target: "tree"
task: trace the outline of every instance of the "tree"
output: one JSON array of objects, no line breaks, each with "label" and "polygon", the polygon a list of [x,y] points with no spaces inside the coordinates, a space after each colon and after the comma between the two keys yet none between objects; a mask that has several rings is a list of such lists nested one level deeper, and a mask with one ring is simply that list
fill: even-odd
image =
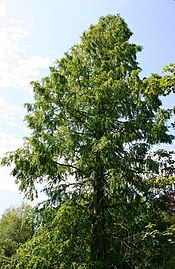
[{"label": "tree", "polygon": [[[40,81],[32,82],[35,104],[26,104],[27,114],[25,118],[29,127],[32,131],[31,136],[25,139],[24,146],[13,152],[7,154],[2,161],[3,165],[15,164],[12,174],[20,185],[19,189],[32,199],[37,195],[36,183],[44,183],[44,191],[48,196],[48,205],[58,208],[67,202],[76,205],[85,207],[88,213],[90,221],[90,237],[89,242],[91,268],[107,268],[111,266],[119,268],[131,268],[130,261],[127,261],[127,254],[133,243],[133,231],[138,228],[136,222],[142,218],[142,227],[148,221],[141,209],[146,202],[146,212],[151,204],[150,183],[144,178],[154,178],[159,175],[158,162],[150,155],[150,149],[154,146],[161,143],[172,143],[174,136],[170,134],[167,122],[171,117],[172,109],[163,109],[160,97],[172,91],[174,71],[173,66],[169,70],[173,74],[162,77],[154,74],[149,78],[140,79],[140,68],[136,60],[136,53],[141,51],[141,47],[128,42],[132,34],[124,20],[119,16],[108,16],[100,18],[97,25],[91,25],[88,31],[83,33],[80,44],[74,46],[59,60],[50,69],[50,76],[44,78]],[[137,211],[143,214],[139,217]]]},{"label": "tree", "polygon": [[0,220],[0,252],[7,257],[9,257],[13,255],[16,251],[19,246],[24,243],[32,237],[34,233],[34,214],[32,209],[30,205],[26,204],[22,204],[21,206],[17,207],[11,207],[5,211]]}]

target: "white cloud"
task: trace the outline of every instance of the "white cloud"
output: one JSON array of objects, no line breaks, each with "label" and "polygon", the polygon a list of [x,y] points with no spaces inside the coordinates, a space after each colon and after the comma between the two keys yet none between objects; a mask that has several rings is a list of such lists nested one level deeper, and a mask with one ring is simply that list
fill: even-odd
[{"label": "white cloud", "polygon": [[0,3],[0,17],[1,17],[7,14],[7,5],[4,3]]},{"label": "white cloud", "polygon": [[15,136],[14,134],[2,131],[1,129],[0,132],[0,144],[1,152],[0,157],[4,157],[2,156],[8,151],[12,151],[16,149],[21,146],[22,146],[22,142],[23,140]]},{"label": "white cloud", "polygon": [[[0,167],[0,202],[1,204],[0,209],[0,213],[8,207],[17,203],[19,204],[22,199],[24,196],[22,193],[21,196],[17,184],[15,184],[15,179],[14,177],[10,175],[13,166],[7,167],[8,166],[4,167]],[[4,131],[0,128],[0,150],[1,148],[0,154],[0,158],[2,158],[6,152],[15,150],[16,149],[21,146],[23,141],[22,139],[17,137],[15,134]],[[4,205],[1,203],[5,203]]]},{"label": "white cloud", "polygon": [[2,169],[1,167],[1,175],[0,186],[0,190],[5,192],[6,191],[14,192],[18,192],[18,188],[17,184],[14,184],[14,180],[16,180],[11,176],[10,175],[11,169],[7,167],[3,167]]},{"label": "white cloud", "polygon": [[9,128],[13,128],[17,126],[16,119],[19,118],[18,116],[23,114],[23,110],[22,107],[16,106],[18,105],[11,104],[7,101],[1,97],[0,98],[0,122],[1,126],[4,125]]},{"label": "white cloud", "polygon": [[25,89],[29,87],[29,83],[30,81],[38,78],[42,69],[44,68],[48,68],[51,62],[50,56],[44,55],[36,55],[38,54],[31,55],[31,48],[27,39],[29,36],[28,25],[30,22],[22,20],[8,20],[0,25],[0,88],[10,88]]},{"label": "white cloud", "polygon": [[29,82],[32,80],[36,79],[40,74],[41,68],[48,68],[50,63],[50,59],[46,56],[47,57],[36,55],[34,55],[27,59],[19,59],[18,64],[15,69],[13,67],[13,70],[11,74],[11,80],[9,77],[8,82],[11,87],[13,87],[18,88],[25,89],[29,86]]},{"label": "white cloud", "polygon": [[11,169],[8,167],[3,167],[2,169],[1,167],[1,171],[0,176],[1,174],[0,183],[0,215],[8,208],[11,206],[17,206],[21,204],[23,200],[24,196],[23,194],[19,192],[18,186],[19,185],[15,184],[15,179],[11,176],[10,175]]},{"label": "white cloud", "polygon": [[[23,97],[18,100],[21,90],[28,90],[22,94],[26,96],[25,102],[32,99],[31,98],[29,87],[29,81],[37,79],[41,76],[43,69],[48,68],[51,63],[51,58],[47,55],[40,55],[33,51],[30,41],[30,34],[31,20],[14,20],[8,18],[8,6],[4,3],[0,3],[0,16],[1,20],[0,29],[0,150],[0,158],[8,151],[12,151],[21,146],[23,141],[22,137],[27,134],[22,121],[24,113],[23,105],[18,106]],[[5,197],[16,197],[19,195],[18,186],[14,183],[15,179],[10,175],[11,167],[0,167],[0,194],[1,198],[0,203],[1,203],[0,212],[4,206],[4,209],[8,207],[8,202]],[[3,204],[2,192],[4,197],[4,205]],[[15,201],[10,203],[15,205]],[[41,194],[41,201],[43,196]]]}]

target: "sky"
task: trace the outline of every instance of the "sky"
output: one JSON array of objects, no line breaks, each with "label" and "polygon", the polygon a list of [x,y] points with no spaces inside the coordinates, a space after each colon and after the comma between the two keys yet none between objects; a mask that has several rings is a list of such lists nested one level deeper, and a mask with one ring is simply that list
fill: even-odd
[{"label": "sky", "polygon": [[[60,58],[73,45],[80,41],[80,37],[83,31],[88,29],[91,24],[96,24],[100,17],[110,14],[120,14],[128,24],[133,34],[131,41],[132,42],[143,46],[143,50],[138,56],[138,61],[142,71],[141,75],[148,76],[152,73],[157,73],[161,74],[162,68],[170,63],[175,63],[175,1],[171,0],[4,0],[0,0],[0,158],[8,151],[14,150],[22,145],[24,137],[30,134],[23,119],[26,112],[24,108],[24,103],[33,102],[33,94],[30,85],[30,81],[37,80],[49,74],[49,66],[53,65],[55,60]],[[0,215],[8,208],[12,205],[17,206],[23,201],[23,195],[19,192],[14,178],[10,175],[11,167],[0,167]],[[175,98],[170,98],[165,105],[172,106],[175,101]],[[39,199],[43,199],[41,194]]]}]

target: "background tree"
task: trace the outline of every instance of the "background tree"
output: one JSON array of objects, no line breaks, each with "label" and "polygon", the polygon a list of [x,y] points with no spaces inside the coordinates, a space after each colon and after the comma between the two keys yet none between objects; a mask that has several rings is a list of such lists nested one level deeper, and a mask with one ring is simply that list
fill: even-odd
[{"label": "background tree", "polygon": [[[135,234],[141,234],[149,223],[148,212],[150,212],[154,194],[151,183],[146,178],[152,179],[159,175],[159,163],[150,155],[150,149],[155,145],[162,143],[172,143],[174,136],[170,134],[167,123],[173,114],[171,109],[163,109],[160,97],[169,93],[172,89],[173,67],[171,70],[172,74],[162,78],[156,74],[147,79],[141,79],[139,75],[140,69],[136,60],[136,55],[142,48],[128,41],[132,34],[127,25],[121,17],[109,15],[100,19],[97,25],[91,25],[88,31],[83,33],[80,44],[74,46],[59,60],[50,69],[50,76],[44,78],[40,81],[32,82],[35,104],[26,104],[28,113],[25,118],[32,132],[30,137],[25,139],[24,146],[14,152],[7,154],[2,161],[3,165],[15,164],[12,174],[16,177],[16,182],[20,184],[20,188],[29,198],[33,199],[37,193],[36,186],[38,182],[44,184],[43,190],[48,196],[47,204],[60,210],[64,204],[68,202],[73,206],[84,207],[88,215],[89,246],[90,252],[89,257],[83,257],[77,253],[77,257],[71,256],[68,264],[63,264],[61,268],[78,268],[75,263],[79,258],[79,264],[89,261],[87,268],[134,268],[134,263],[129,258],[134,250]],[[69,256],[76,248],[69,246],[67,252]],[[70,237],[76,238],[76,232],[71,230]],[[72,225],[77,220],[75,215]],[[64,244],[68,241],[65,238]]]},{"label": "background tree", "polygon": [[15,253],[17,249],[20,245],[24,243],[32,237],[34,233],[34,215],[33,210],[30,205],[26,204],[22,204],[21,206],[17,207],[11,207],[5,211],[5,212],[0,219],[0,253],[8,257],[9,257],[14,253]]}]

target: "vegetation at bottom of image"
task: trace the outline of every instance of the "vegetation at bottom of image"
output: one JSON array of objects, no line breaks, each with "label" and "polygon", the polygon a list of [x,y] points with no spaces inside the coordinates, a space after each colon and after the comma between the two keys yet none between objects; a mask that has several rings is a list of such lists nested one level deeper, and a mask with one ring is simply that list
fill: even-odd
[{"label": "vegetation at bottom of image", "polygon": [[12,174],[16,179],[20,189],[28,199],[33,200],[37,195],[37,187],[39,183],[42,187],[47,199],[33,208],[27,205],[17,208],[9,208],[0,219],[0,268],[9,269],[113,269],[171,269],[175,267],[175,217],[173,213],[174,208],[174,160],[173,151],[169,152],[164,149],[166,144],[172,144],[174,137],[172,133],[174,126],[174,108],[165,109],[162,105],[162,99],[174,93],[175,75],[175,65],[171,64],[164,68],[164,75],[153,74],[146,78],[141,78],[140,73],[141,69],[137,62],[137,53],[141,51],[141,47],[129,42],[132,33],[123,19],[119,16],[108,15],[99,19],[97,25],[91,25],[89,29],[82,34],[80,43],[70,48],[61,59],[56,61],[54,66],[50,68],[50,75],[32,83],[34,95],[34,103],[25,105],[28,112],[24,119],[31,131],[30,137],[25,138],[23,146],[15,151],[7,153],[1,161],[2,165],[13,165]]}]

